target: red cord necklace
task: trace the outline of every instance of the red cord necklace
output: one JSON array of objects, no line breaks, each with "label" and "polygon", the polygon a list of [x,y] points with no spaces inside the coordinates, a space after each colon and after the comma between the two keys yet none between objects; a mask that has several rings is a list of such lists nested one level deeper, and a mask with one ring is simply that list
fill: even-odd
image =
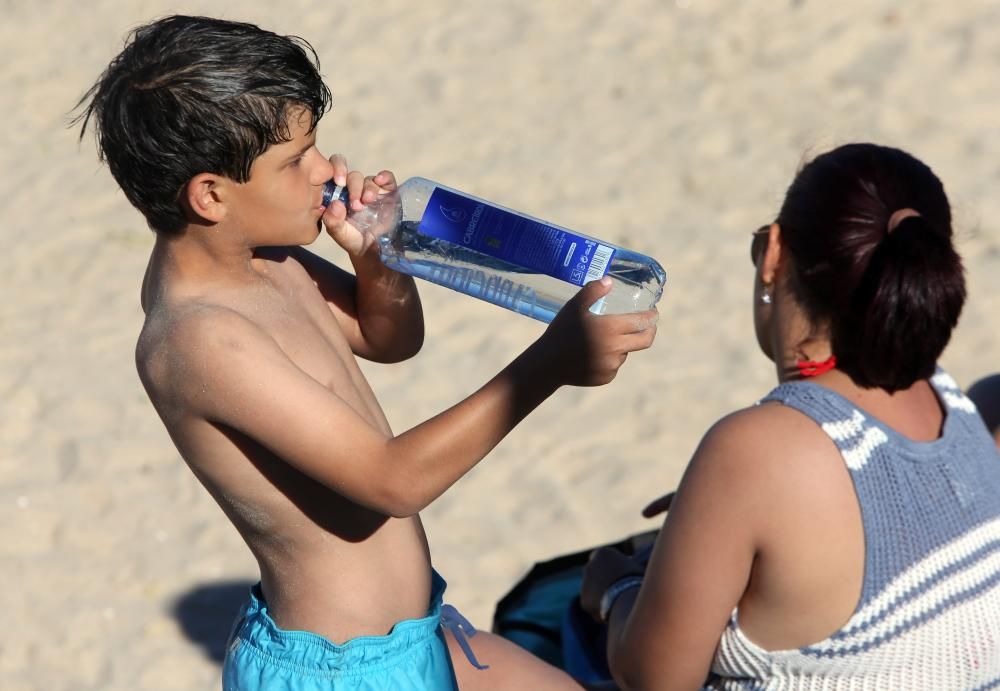
[{"label": "red cord necklace", "polygon": [[836,364],[836,357],[832,355],[824,361],[800,360],[796,362],[800,377],[807,378],[818,376],[835,368]]}]

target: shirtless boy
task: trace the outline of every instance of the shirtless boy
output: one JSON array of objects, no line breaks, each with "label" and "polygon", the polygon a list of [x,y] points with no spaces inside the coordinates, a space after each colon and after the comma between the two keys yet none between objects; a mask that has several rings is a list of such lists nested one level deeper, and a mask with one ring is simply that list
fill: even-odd
[{"label": "shirtless boy", "polygon": [[[181,455],[235,526],[260,564],[260,579],[234,628],[222,674],[225,689],[317,689],[573,688],[574,680],[500,638],[480,631],[463,654],[448,607],[442,624],[443,580],[434,572],[418,513],[484,457],[518,422],[562,385],[593,386],[611,382],[629,352],[649,347],[655,334],[656,311],[624,316],[593,316],[587,308],[610,289],[603,280],[590,283],[560,312],[542,336],[472,396],[403,434],[394,435],[355,358],[395,363],[416,354],[423,342],[423,317],[413,280],[380,264],[376,241],[350,224],[347,217],[396,187],[388,170],[369,177],[349,170],[343,156],[324,157],[317,149],[315,127],[330,101],[309,44],[248,25],[198,17],[169,17],[138,29],[81,103],[83,132],[93,119],[102,156],[125,193],[157,234],[140,294],[146,318],[135,352],[139,376]],[[323,226],[351,259],[353,275],[301,248],[317,239]],[[350,202],[321,207],[322,184],[332,178],[349,189]]]}]

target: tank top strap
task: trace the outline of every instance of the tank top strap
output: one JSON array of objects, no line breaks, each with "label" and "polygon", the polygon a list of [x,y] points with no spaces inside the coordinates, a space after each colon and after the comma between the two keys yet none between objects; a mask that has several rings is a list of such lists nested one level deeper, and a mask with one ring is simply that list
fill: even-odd
[{"label": "tank top strap", "polygon": [[801,412],[818,424],[840,450],[848,467],[852,470],[858,470],[868,462],[874,449],[888,442],[888,435],[879,423],[854,406],[846,399],[830,389],[811,382],[796,381],[781,384],[760,400],[758,404],[776,401]]},{"label": "tank top strap", "polygon": [[957,383],[950,375],[939,367],[936,372],[929,380],[931,385],[945,409],[949,417],[953,417],[960,421],[969,422],[971,415],[971,420],[977,427],[981,420],[978,411],[973,401],[965,395]]}]

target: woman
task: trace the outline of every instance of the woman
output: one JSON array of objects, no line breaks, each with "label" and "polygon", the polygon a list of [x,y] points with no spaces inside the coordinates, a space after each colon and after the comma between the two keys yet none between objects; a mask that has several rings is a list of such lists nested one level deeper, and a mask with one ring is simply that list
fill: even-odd
[{"label": "woman", "polygon": [[955,689],[992,688],[1000,684],[1000,457],[973,404],[936,364],[958,319],[965,296],[962,264],[952,245],[950,209],[942,185],[929,168],[902,150],[854,143],[821,155],[803,168],[790,186],[777,220],[753,233],[754,318],[759,346],[775,364],[780,385],[756,405],[727,416],[708,431],[687,468],[646,570],[613,549],[595,552],[586,570],[581,599],[586,610],[608,622],[608,657],[617,682],[627,689]]}]

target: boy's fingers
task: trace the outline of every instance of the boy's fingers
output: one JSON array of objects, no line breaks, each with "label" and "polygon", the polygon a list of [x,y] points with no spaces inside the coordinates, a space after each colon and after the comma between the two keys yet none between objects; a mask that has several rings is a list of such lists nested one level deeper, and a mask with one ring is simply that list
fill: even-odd
[{"label": "boy's fingers", "polygon": [[[624,334],[654,332],[659,316],[658,310],[654,308],[642,312],[608,315],[601,315],[601,318],[614,323],[613,329]],[[610,293],[613,284],[610,278],[606,276],[584,285],[573,298],[578,308],[589,310],[599,299]]]},{"label": "boy's fingers", "polygon": [[363,174],[358,171],[350,171],[347,175],[346,185],[348,190],[349,198],[349,209],[356,211],[364,207],[361,200],[365,184],[365,178]]},{"label": "boy's fingers", "polygon": [[659,315],[658,311],[654,308],[641,312],[633,313],[629,314],[631,330],[632,333],[641,333],[650,330],[655,331],[658,321]]},{"label": "boy's fingers", "polygon": [[346,218],[347,212],[346,207],[338,200],[328,206],[323,215],[322,219],[328,228],[332,226],[337,226],[343,222]]},{"label": "boy's fingers", "polygon": [[348,168],[346,158],[341,154],[335,154],[329,158],[329,159],[334,171],[333,179],[336,185],[345,186],[347,183]]},{"label": "boy's fingers", "polygon": [[388,170],[382,170],[373,177],[374,182],[385,192],[396,190],[397,182],[394,174]]},{"label": "boy's fingers", "polygon": [[361,201],[366,204],[373,202],[381,195],[391,191],[383,188],[382,184],[380,184],[378,176],[365,178],[363,189],[361,196]]},{"label": "boy's fingers", "polygon": [[611,279],[606,277],[586,283],[572,300],[577,308],[581,310],[587,310],[602,297],[608,294],[612,285]]},{"label": "boy's fingers", "polygon": [[640,351],[647,349],[651,346],[655,337],[656,328],[653,327],[647,330],[624,335],[622,341],[622,348],[625,353]]}]

